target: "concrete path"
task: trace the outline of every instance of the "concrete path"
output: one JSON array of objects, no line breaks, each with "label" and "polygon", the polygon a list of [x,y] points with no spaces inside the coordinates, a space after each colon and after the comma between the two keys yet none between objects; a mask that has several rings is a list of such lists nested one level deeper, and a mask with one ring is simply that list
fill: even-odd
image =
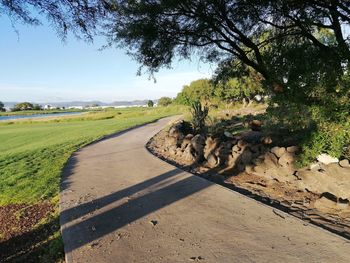
[{"label": "concrete path", "polygon": [[273,209],[225,188],[180,170],[156,158],[145,149],[145,143],[171,119],[168,118],[109,138],[83,148],[72,156],[64,172],[61,196],[61,222],[67,262],[172,262],[325,262],[350,262],[350,245],[348,241],[280,212],[276,214]]}]

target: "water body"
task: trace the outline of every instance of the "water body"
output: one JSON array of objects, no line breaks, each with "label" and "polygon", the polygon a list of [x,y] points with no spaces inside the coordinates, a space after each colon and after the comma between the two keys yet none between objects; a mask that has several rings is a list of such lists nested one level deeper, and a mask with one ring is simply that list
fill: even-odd
[{"label": "water body", "polygon": [[0,121],[4,121],[20,119],[29,119],[38,118],[57,117],[74,115],[78,115],[83,113],[81,112],[61,112],[63,113],[59,113],[41,114],[23,115],[4,116],[0,116]]}]

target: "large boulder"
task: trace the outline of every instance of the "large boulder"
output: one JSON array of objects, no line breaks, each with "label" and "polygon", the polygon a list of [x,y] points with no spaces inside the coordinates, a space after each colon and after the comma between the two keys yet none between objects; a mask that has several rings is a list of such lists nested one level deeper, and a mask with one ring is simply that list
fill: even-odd
[{"label": "large boulder", "polygon": [[297,182],[298,188],[301,190],[306,190],[318,194],[329,193],[339,198],[346,199],[350,200],[350,179],[349,181],[350,173],[350,168],[341,168],[337,163],[333,163],[328,165],[322,165],[322,169],[319,171],[313,171],[305,169],[297,172],[297,176],[299,180]]}]

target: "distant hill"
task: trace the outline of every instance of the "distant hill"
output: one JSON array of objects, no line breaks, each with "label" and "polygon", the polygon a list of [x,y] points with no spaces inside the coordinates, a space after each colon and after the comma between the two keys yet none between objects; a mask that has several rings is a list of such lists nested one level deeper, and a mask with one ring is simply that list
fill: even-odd
[{"label": "distant hill", "polygon": [[[94,105],[105,106],[129,106],[146,105],[148,101],[149,100],[136,100],[132,101],[116,101],[111,103],[107,103],[99,101],[80,101],[60,102],[32,102],[30,103],[44,105],[48,104],[57,107],[61,107],[82,106]],[[6,108],[10,108],[14,107],[15,103],[16,104],[20,102],[4,102],[4,104]],[[156,103],[159,100],[157,99],[152,101]]]}]

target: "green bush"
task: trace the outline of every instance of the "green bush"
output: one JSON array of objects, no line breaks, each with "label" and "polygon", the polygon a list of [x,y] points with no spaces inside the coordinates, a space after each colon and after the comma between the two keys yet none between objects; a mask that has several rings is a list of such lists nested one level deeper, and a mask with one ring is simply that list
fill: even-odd
[{"label": "green bush", "polygon": [[153,107],[154,105],[153,101],[151,100],[150,99],[147,103],[148,108],[149,107]]},{"label": "green bush", "polygon": [[344,157],[350,158],[347,148],[350,142],[350,120],[346,111],[332,112],[335,108],[322,106],[310,106],[291,102],[293,103],[284,103],[282,106],[278,105],[271,105],[267,112],[267,119],[265,128],[276,133],[281,135],[279,139],[282,141],[287,138],[303,148],[298,161],[299,166],[305,166],[316,159],[319,154],[325,153],[337,158]]}]

